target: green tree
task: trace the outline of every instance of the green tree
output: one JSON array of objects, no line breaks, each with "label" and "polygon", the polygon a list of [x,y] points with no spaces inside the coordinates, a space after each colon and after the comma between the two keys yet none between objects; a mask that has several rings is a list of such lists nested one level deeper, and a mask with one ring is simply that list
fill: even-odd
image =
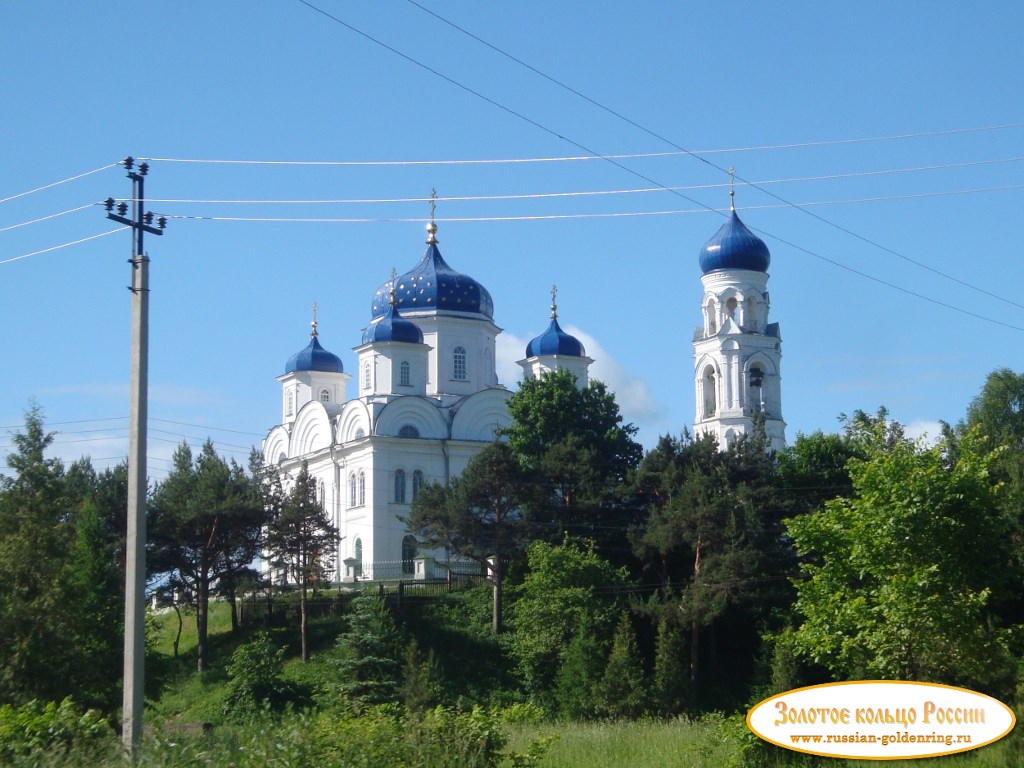
[{"label": "green tree", "polygon": [[952,429],[946,429],[950,456],[956,456],[964,436],[973,430],[984,447],[996,452],[991,469],[994,478],[1000,482],[999,505],[1006,520],[1013,559],[1006,571],[1006,578],[1002,586],[994,585],[993,604],[1005,622],[1016,624],[1024,623],[1024,590],[1020,589],[1024,581],[1024,376],[1005,368],[990,372],[979,395],[972,401],[963,420]]},{"label": "green tree", "polygon": [[339,636],[336,644],[337,658],[334,663],[337,679],[332,686],[334,694],[342,700],[354,701],[364,705],[371,705],[398,702],[401,689],[401,676],[407,645],[391,613],[383,599],[366,591],[351,601],[345,629]]},{"label": "green tree", "polygon": [[413,503],[411,514],[407,521],[408,529],[431,547],[445,546],[453,553],[476,561],[489,576],[493,583],[492,630],[498,635],[502,628],[503,583],[506,569],[511,559],[520,552],[528,539],[526,511],[536,492],[530,477],[510,447],[506,443],[494,442],[474,457],[459,477],[451,479],[447,486],[432,484],[422,489]]},{"label": "green tree", "polygon": [[507,403],[512,423],[501,432],[544,493],[534,503],[532,519],[535,536],[557,543],[565,534],[593,538],[606,556],[622,552],[625,531],[632,522],[633,507],[625,502],[620,493],[623,483],[642,458],[642,447],[634,439],[637,429],[631,424],[624,424],[614,397],[600,381],[593,380],[581,388],[574,374],[564,370],[544,372],[540,377],[524,379]]},{"label": "green tree", "polygon": [[235,461],[227,462],[217,455],[212,442],[207,441],[195,461],[188,444],[183,444],[175,451],[172,471],[153,493],[148,516],[148,557],[152,574],[168,574],[191,594],[196,608],[198,671],[205,672],[208,664],[208,608],[213,586],[221,579],[231,580],[240,564],[239,550],[248,552],[265,521],[265,510],[259,493],[254,490],[254,482]]},{"label": "green tree", "polygon": [[65,568],[68,618],[74,623],[75,650],[84,662],[76,664],[69,670],[68,684],[77,702],[86,707],[114,711],[120,703],[120,677],[122,672],[123,648],[124,575],[117,559],[115,544],[105,526],[95,501],[87,497],[75,515],[75,539],[71,547]]},{"label": "green tree", "polygon": [[517,599],[513,605],[511,624],[515,631],[509,639],[509,648],[526,687],[535,696],[546,697],[554,685],[557,673],[574,638],[583,633],[595,637],[610,637],[617,617],[632,589],[632,583],[625,569],[616,567],[598,555],[591,540],[567,539],[558,546],[541,541],[534,542],[527,550],[528,572],[517,592]]},{"label": "green tree", "polygon": [[338,531],[317,499],[317,484],[304,462],[291,489],[282,498],[278,484],[272,483],[268,497],[280,501],[271,501],[269,518],[266,525],[265,547],[273,566],[285,569],[289,578],[300,587],[300,614],[301,658],[303,663],[308,662],[308,622],[307,597],[309,585],[323,579],[325,570],[330,568],[337,551]]},{"label": "green tree", "polygon": [[404,664],[401,676],[400,693],[400,700],[410,712],[421,713],[434,708],[441,703],[443,687],[443,675],[439,661],[432,647],[424,654],[416,640],[412,638],[407,645]]},{"label": "green tree", "polygon": [[34,406],[26,415],[24,431],[11,436],[15,449],[6,460],[15,475],[0,478],[0,634],[3,638],[4,655],[0,673],[0,702],[18,704],[34,699],[57,702],[72,694],[79,703],[112,712],[119,701],[118,683],[121,670],[123,575],[118,554],[123,535],[112,529],[110,510],[101,510],[95,499],[106,487],[107,472],[97,476],[88,459],[77,460],[66,471],[61,461],[45,457],[55,435],[45,432],[42,411]]},{"label": "green tree", "polygon": [[647,608],[657,616],[688,628],[689,678],[687,685],[693,708],[703,706],[703,681],[714,676],[720,693],[736,687],[746,665],[732,664],[727,670],[716,663],[726,655],[749,659],[755,655],[761,629],[773,610],[787,604],[790,596],[784,579],[793,563],[781,536],[781,509],[772,459],[763,434],[740,438],[722,452],[710,436],[695,441],[685,434],[679,439],[665,437],[645,458],[635,477],[636,495],[647,503],[648,521],[635,538],[636,552],[660,585],[657,594]]},{"label": "green tree", "polygon": [[942,444],[930,448],[910,440],[882,418],[859,424],[855,435],[867,454],[849,463],[855,496],[828,501],[822,511],[787,520],[787,529],[801,557],[796,609],[805,619],[792,635],[796,649],[840,678],[866,677],[921,680],[991,688],[1007,670],[1006,634],[993,625],[988,607],[994,575],[1005,571],[1004,523],[997,506],[997,489],[988,474],[993,457],[968,434],[952,462]]},{"label": "green tree", "polygon": [[635,632],[628,611],[623,611],[615,631],[611,649],[602,679],[596,690],[598,711],[608,717],[618,719],[635,719],[643,715],[647,710],[648,683]]},{"label": "green tree", "polygon": [[689,698],[687,681],[689,677],[686,660],[686,646],[678,625],[662,617],[658,623],[655,645],[654,665],[651,688],[651,699],[658,715],[669,717],[678,715],[684,711]]},{"label": "green tree", "polygon": [[26,414],[24,431],[11,435],[15,450],[8,455],[6,462],[15,475],[0,477],[0,634],[3,638],[3,663],[0,667],[0,703],[22,704],[31,700],[58,701],[69,693],[65,673],[72,668],[74,655],[72,626],[69,620],[66,585],[62,581],[66,554],[74,542],[73,513],[67,498],[63,465],[59,460],[46,458],[44,454],[53,441],[53,433],[45,432],[42,411],[33,406]]},{"label": "green tree", "polygon": [[809,435],[799,434],[794,442],[777,454],[779,483],[790,502],[792,513],[796,514],[818,509],[827,501],[837,497],[852,495],[852,485],[847,467],[848,460],[860,454],[856,444],[848,434],[825,434],[819,430]]},{"label": "green tree", "polygon": [[563,651],[556,675],[552,694],[558,715],[569,720],[591,719],[599,715],[598,687],[602,680],[608,653],[608,643],[604,635],[599,635],[585,624],[578,627],[568,647]]}]

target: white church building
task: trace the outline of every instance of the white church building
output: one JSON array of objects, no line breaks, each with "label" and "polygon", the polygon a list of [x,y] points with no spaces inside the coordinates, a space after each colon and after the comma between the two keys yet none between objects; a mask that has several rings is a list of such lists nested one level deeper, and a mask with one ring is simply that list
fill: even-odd
[{"label": "white church building", "polygon": [[[418,544],[403,522],[422,485],[458,476],[473,457],[495,438],[496,431],[510,423],[506,402],[511,392],[496,380],[495,340],[501,329],[495,324],[492,298],[484,285],[448,266],[438,248],[435,223],[430,222],[424,257],[409,271],[386,282],[373,294],[370,324],[363,330],[353,374],[345,373],[341,359],[321,346],[315,316],[308,345],[289,359],[281,376],[281,421],[264,439],[263,458],[266,466],[276,466],[286,478],[296,476],[304,461],[317,483],[320,500],[341,535],[333,579],[413,577]],[[529,343],[521,365],[529,376],[561,367],[574,371],[582,387],[587,383],[589,360],[581,343],[559,327],[554,305],[549,329]]]},{"label": "white church building", "polygon": [[[296,477],[304,462],[317,483],[320,501],[341,535],[333,579],[424,577],[435,574],[416,573],[418,546],[403,521],[423,484],[454,478],[510,421],[507,406],[510,391],[497,381],[494,341],[501,330],[495,323],[492,297],[482,284],[450,267],[439,253],[435,222],[430,222],[424,257],[410,270],[383,283],[372,296],[370,324],[363,330],[353,374],[345,373],[341,359],[321,346],[315,314],[309,343],[289,359],[281,376],[281,420],[264,439],[263,460],[287,477]],[[769,323],[768,267],[771,259],[766,245],[743,224],[733,208],[727,221],[700,251],[703,324],[694,333],[696,407],[694,433],[714,435],[723,448],[738,436],[752,432],[756,415],[762,412],[771,449],[785,447],[780,380],[781,341],[778,323]],[[582,344],[559,326],[553,289],[550,326],[529,343],[520,364],[529,377],[560,368],[574,372],[581,387],[587,384],[591,362]],[[442,553],[421,553],[442,559]]]}]

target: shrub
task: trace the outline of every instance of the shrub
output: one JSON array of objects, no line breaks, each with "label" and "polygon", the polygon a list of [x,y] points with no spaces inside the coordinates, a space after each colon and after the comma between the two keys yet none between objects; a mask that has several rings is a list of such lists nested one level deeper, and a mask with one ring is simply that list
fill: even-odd
[{"label": "shrub", "polygon": [[15,758],[37,752],[75,749],[83,752],[102,751],[109,748],[116,741],[109,723],[96,711],[83,711],[68,697],[58,704],[53,702],[43,704],[35,700],[17,708],[9,705],[0,706],[0,764],[7,764]]},{"label": "shrub", "polygon": [[239,645],[232,655],[232,660],[227,670],[230,679],[224,713],[233,719],[243,719],[264,711],[279,712],[290,706],[300,706],[307,702],[309,696],[297,685],[283,677],[285,648],[274,646],[270,637],[266,632],[257,632],[249,643]]}]

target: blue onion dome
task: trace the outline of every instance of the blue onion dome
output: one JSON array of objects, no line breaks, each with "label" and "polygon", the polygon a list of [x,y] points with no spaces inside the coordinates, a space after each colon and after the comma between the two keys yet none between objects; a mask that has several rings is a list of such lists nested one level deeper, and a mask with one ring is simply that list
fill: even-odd
[{"label": "blue onion dome", "polygon": [[703,274],[725,270],[735,270],[739,269],[766,272],[770,263],[770,253],[765,243],[746,227],[733,209],[728,219],[715,234],[702,248],[699,255],[699,263]]},{"label": "blue onion dome", "polygon": [[363,331],[362,344],[385,342],[423,343],[423,336],[419,327],[411,321],[402,318],[393,300],[388,303],[387,309],[384,315],[374,321]]},{"label": "blue onion dome", "polygon": [[560,326],[557,320],[557,305],[555,301],[558,288],[552,286],[551,321],[547,330],[530,341],[526,348],[526,358],[549,355],[555,355],[585,357],[586,353],[583,344],[573,336],[565,332]]},{"label": "blue onion dome", "polygon": [[286,364],[285,373],[291,373],[309,371],[336,373],[343,373],[342,360],[322,347],[318,340],[317,323],[315,318],[312,323],[311,340],[305,348],[290,357]]},{"label": "blue onion dome", "polygon": [[421,260],[412,270],[380,286],[372,298],[371,315],[373,319],[383,317],[388,310],[390,291],[394,288],[396,308],[407,311],[430,310],[440,310],[480,314],[493,319],[493,302],[490,294],[485,287],[471,277],[458,272],[450,267],[441,256],[435,235],[437,227],[432,221],[428,226],[427,248]]}]

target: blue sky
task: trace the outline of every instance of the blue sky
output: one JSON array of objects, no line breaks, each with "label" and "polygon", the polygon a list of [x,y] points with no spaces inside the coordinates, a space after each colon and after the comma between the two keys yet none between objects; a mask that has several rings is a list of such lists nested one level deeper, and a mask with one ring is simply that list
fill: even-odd
[{"label": "blue sky", "polygon": [[431,189],[437,189],[438,239],[448,263],[480,280],[492,293],[502,334],[500,379],[514,388],[523,346],[547,324],[550,285],[557,283],[560,320],[581,338],[646,446],[693,423],[692,330],[700,322],[698,250],[720,225],[733,165],[739,214],[771,248],[771,318],[783,328],[783,411],[788,434],[838,429],[837,414],[886,405],[896,419],[931,431],[938,418],[956,422],[993,368],[1023,369],[1024,320],[1019,215],[1024,199],[1024,68],[1019,37],[1024,11],[1020,3],[888,2],[851,3],[651,2],[625,12],[622,2],[420,2],[422,6],[608,108],[602,109],[520,65],[406,0],[363,3],[323,0],[271,2],[143,2],[119,6],[43,1],[5,4],[0,14],[0,101],[4,106],[0,214],[0,361],[0,454],[33,400],[60,434],[56,454],[110,466],[126,454],[129,312],[127,231],[37,253],[112,230],[97,201],[130,195],[120,158],[151,157],[147,191],[152,211],[171,217],[165,237],[146,240],[151,260],[150,477],[163,478],[175,443],[209,438],[240,461],[277,420],[283,363],[307,342],[311,303],[319,303],[320,340],[351,369],[372,294],[394,268],[407,271],[422,254]]}]

